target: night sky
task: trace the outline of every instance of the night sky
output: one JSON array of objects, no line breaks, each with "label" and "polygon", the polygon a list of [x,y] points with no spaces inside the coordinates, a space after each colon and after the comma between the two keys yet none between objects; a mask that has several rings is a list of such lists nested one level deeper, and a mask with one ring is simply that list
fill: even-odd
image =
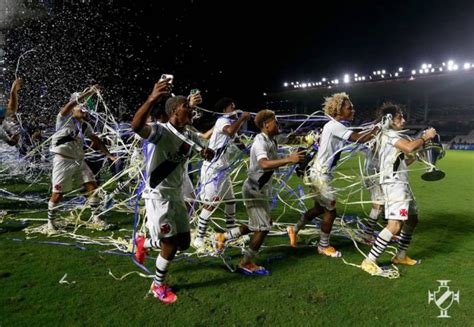
[{"label": "night sky", "polygon": [[38,7],[39,16],[33,18],[17,20],[7,31],[7,62],[10,69],[8,77],[12,79],[19,54],[31,49],[37,50],[25,56],[20,65],[19,73],[25,80],[26,107],[59,108],[72,92],[97,82],[104,86],[104,95],[114,109],[120,103],[133,112],[145,98],[152,86],[162,73],[175,74],[174,94],[188,94],[191,87],[203,90],[204,107],[212,108],[219,96],[233,97],[240,109],[256,111],[266,102],[263,93],[281,90],[283,81],[340,77],[345,73],[369,73],[375,69],[417,68],[423,62],[437,63],[452,58],[460,62],[474,60],[474,2],[434,1],[360,1],[330,3],[326,2],[293,1],[278,5],[269,1],[121,1],[110,0],[63,6],[60,1],[50,1],[47,10]]}]

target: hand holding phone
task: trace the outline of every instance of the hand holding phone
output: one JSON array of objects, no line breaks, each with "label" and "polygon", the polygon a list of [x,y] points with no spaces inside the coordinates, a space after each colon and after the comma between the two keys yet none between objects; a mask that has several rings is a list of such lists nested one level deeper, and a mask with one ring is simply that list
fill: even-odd
[{"label": "hand holding phone", "polygon": [[170,79],[170,82],[169,80],[168,84],[172,84],[173,82],[173,78],[175,77],[171,74],[162,74],[160,80],[158,81],[167,80],[165,79]]}]

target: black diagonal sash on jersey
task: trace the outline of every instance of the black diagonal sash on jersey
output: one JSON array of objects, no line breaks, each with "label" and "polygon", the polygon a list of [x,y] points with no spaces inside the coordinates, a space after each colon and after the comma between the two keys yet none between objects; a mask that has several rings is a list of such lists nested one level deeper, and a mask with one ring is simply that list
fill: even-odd
[{"label": "black diagonal sash on jersey", "polygon": [[404,153],[400,153],[400,154],[396,159],[393,165],[393,173],[394,177],[397,172],[401,163],[401,161],[405,159],[405,157]]},{"label": "black diagonal sash on jersey", "polygon": [[263,173],[262,175],[258,180],[259,190],[261,190],[265,184],[267,184],[270,179],[272,176],[274,172],[273,169],[272,171],[268,171]]},{"label": "black diagonal sash on jersey", "polygon": [[339,150],[334,156],[333,159],[333,161],[330,168],[332,169],[332,168],[336,166],[337,163],[340,159],[342,151]]},{"label": "black diagonal sash on jersey", "polygon": [[[261,190],[265,184],[267,184],[274,172],[274,170],[269,171],[265,172],[264,172],[260,178],[258,180],[259,190]],[[271,139],[271,140],[278,149],[278,145],[275,139]]]},{"label": "black diagonal sash on jersey", "polygon": [[[173,172],[180,163],[181,162],[176,162],[168,160],[165,160],[152,171],[150,175],[150,187],[154,188],[158,186],[161,182]],[[190,147],[191,146],[184,141],[176,153],[182,155],[188,154]]]}]

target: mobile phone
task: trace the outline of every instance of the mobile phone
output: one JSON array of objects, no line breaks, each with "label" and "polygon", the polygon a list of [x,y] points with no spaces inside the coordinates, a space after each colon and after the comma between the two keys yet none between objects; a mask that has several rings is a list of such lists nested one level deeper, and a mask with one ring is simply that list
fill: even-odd
[{"label": "mobile phone", "polygon": [[171,74],[162,74],[160,80],[161,81],[166,79],[170,79],[171,80],[167,83],[172,84],[173,82],[173,78],[175,77]]},{"label": "mobile phone", "polygon": [[200,91],[199,89],[198,89],[191,89],[190,94],[193,95],[201,92]]}]

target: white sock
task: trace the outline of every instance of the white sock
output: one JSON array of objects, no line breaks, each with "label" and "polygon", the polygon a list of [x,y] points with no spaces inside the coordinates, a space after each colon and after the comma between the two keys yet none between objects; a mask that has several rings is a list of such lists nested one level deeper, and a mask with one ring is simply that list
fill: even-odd
[{"label": "white sock", "polygon": [[302,229],[305,227],[306,223],[304,221],[304,216],[301,216],[300,220],[294,225],[294,232],[296,233],[300,232],[298,231]]},{"label": "white sock", "polygon": [[150,238],[146,238],[148,239],[145,239],[144,246],[146,248],[152,248],[156,249],[160,248],[159,240],[154,240]]},{"label": "white sock", "polygon": [[387,228],[384,228],[379,234],[370,252],[369,251],[368,259],[375,263],[376,262],[378,257],[382,254],[390,241],[393,235]]},{"label": "white sock", "polygon": [[366,230],[366,234],[371,235],[373,235],[375,226],[379,215],[381,211],[380,209],[372,208],[370,214],[369,213],[369,218],[367,222]]},{"label": "white sock", "polygon": [[51,201],[49,201],[48,204],[48,220],[52,221],[56,219],[57,207],[57,203],[55,203]]},{"label": "white sock", "polygon": [[236,227],[235,217],[236,205],[235,203],[230,203],[232,204],[227,203],[226,205],[225,203],[225,215],[226,225],[227,229],[230,229]]},{"label": "white sock", "polygon": [[400,235],[398,252],[397,253],[397,257],[400,259],[404,259],[406,256],[406,252],[411,242],[414,229],[414,227],[404,224],[401,231]]},{"label": "white sock", "polygon": [[89,203],[92,213],[92,215],[95,215],[96,211],[98,211],[100,206],[100,199],[96,196],[90,196],[89,199]]},{"label": "white sock", "polygon": [[235,227],[233,228],[228,230],[224,233],[225,237],[226,240],[233,239],[235,239],[241,236],[242,233],[241,232],[240,227]]},{"label": "white sock", "polygon": [[329,246],[329,240],[330,234],[328,233],[324,233],[321,229],[320,234],[320,236],[319,247],[324,248]]},{"label": "white sock", "polygon": [[160,253],[156,260],[156,271],[155,275],[153,279],[154,281],[157,285],[161,285],[164,281],[165,280],[169,265],[170,265],[171,261],[169,261],[163,258]]},{"label": "white sock", "polygon": [[212,213],[213,212],[203,208],[199,216],[198,223],[198,237],[200,238],[204,238],[206,233],[208,222],[210,217]]}]

